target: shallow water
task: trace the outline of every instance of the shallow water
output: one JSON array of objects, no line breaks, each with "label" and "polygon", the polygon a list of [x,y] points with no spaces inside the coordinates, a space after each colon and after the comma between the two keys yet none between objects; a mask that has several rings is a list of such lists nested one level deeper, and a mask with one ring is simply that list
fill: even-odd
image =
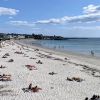
[{"label": "shallow water", "polygon": [[95,54],[95,56],[100,56],[100,38],[92,38],[90,39],[75,39],[61,40],[45,40],[31,41],[30,44],[33,45],[37,45],[48,48],[56,49],[60,51],[70,51],[82,54],[90,55],[91,49]]}]

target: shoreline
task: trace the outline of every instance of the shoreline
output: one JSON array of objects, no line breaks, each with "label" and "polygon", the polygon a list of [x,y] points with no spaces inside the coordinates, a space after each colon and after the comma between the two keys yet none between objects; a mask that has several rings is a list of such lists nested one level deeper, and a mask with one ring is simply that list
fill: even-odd
[{"label": "shoreline", "polygon": [[100,89],[97,87],[100,87],[100,68],[98,65],[100,64],[97,59],[90,58],[84,57],[81,54],[80,56],[62,53],[56,52],[48,49],[42,48],[35,46],[31,46],[24,44],[21,43],[21,41],[16,41],[12,40],[10,41],[6,41],[2,44],[2,48],[0,48],[0,62],[2,66],[0,68],[0,74],[3,78],[4,79],[0,80],[0,86],[2,87],[0,90],[0,96],[2,100],[53,100],[83,100],[87,97],[91,98],[94,94],[96,95],[100,95]]},{"label": "shoreline", "polygon": [[[88,55],[78,53],[69,51],[65,51],[64,53],[64,51],[60,51],[53,49],[51,49],[37,45],[32,45],[26,42],[27,43],[23,42],[23,38],[22,40],[15,40],[15,44],[16,42],[17,44],[25,46],[30,48],[37,49],[38,49],[45,52],[49,53],[53,53],[53,54],[62,56],[68,58],[66,57],[73,59],[71,58],[78,60],[82,62],[87,62],[85,63],[93,64],[99,66],[100,66],[100,60],[99,62],[100,58],[100,57]],[[30,39],[32,40],[28,39],[24,39],[24,41],[37,41],[39,40]]]}]

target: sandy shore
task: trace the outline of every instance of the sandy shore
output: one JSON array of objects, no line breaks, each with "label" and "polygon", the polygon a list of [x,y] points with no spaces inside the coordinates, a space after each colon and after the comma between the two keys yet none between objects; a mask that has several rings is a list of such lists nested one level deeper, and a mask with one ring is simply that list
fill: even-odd
[{"label": "sandy shore", "polygon": [[[87,97],[91,98],[94,94],[99,95],[100,95],[100,88],[99,90],[100,84],[100,59],[94,57],[78,55],[76,54],[66,53],[68,54],[52,51],[53,50],[44,49],[39,47],[33,46],[35,47],[28,46],[28,47],[23,44],[19,45],[12,41],[8,42],[8,41],[2,44],[3,48],[0,48],[0,76],[1,77],[0,84],[0,100],[83,100]],[[29,87],[30,83],[32,83],[32,87],[30,89]]]},{"label": "sandy shore", "polygon": [[[38,48],[42,51],[46,52],[51,53],[65,57],[66,57],[76,60],[87,63],[94,65],[100,66],[100,57],[98,57],[94,56],[94,57],[90,55],[91,56],[87,55],[81,54],[73,52],[68,51],[66,52],[63,51],[63,52],[58,51],[54,49],[50,49],[42,47],[38,45],[32,45],[28,43],[32,43],[32,41],[36,41],[37,40],[29,39],[31,40],[27,39],[25,39],[21,40],[15,41],[17,44],[29,47],[35,49],[33,48],[37,49]],[[27,42],[28,41],[30,42]]]}]

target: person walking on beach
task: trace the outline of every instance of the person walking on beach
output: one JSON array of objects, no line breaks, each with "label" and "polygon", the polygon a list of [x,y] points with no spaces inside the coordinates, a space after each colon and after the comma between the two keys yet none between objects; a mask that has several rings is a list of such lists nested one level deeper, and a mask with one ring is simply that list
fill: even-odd
[{"label": "person walking on beach", "polygon": [[2,44],[0,40],[0,48],[2,48]]},{"label": "person walking on beach", "polygon": [[94,53],[91,49],[91,55],[94,56]]}]

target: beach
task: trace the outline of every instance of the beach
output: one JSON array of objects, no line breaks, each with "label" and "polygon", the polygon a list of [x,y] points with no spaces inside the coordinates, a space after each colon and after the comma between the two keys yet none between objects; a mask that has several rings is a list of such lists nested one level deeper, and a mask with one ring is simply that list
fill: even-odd
[{"label": "beach", "polygon": [[91,98],[94,94],[96,95],[100,95],[100,88],[99,90],[100,84],[100,62],[98,57],[87,56],[79,54],[77,54],[69,52],[68,53],[60,52],[39,47],[40,46],[32,46],[25,44],[24,44],[19,41],[16,41],[18,42],[11,40],[13,41],[4,41],[2,44],[2,48],[0,48],[0,77],[1,75],[0,84],[0,100],[85,100],[86,97]]}]

